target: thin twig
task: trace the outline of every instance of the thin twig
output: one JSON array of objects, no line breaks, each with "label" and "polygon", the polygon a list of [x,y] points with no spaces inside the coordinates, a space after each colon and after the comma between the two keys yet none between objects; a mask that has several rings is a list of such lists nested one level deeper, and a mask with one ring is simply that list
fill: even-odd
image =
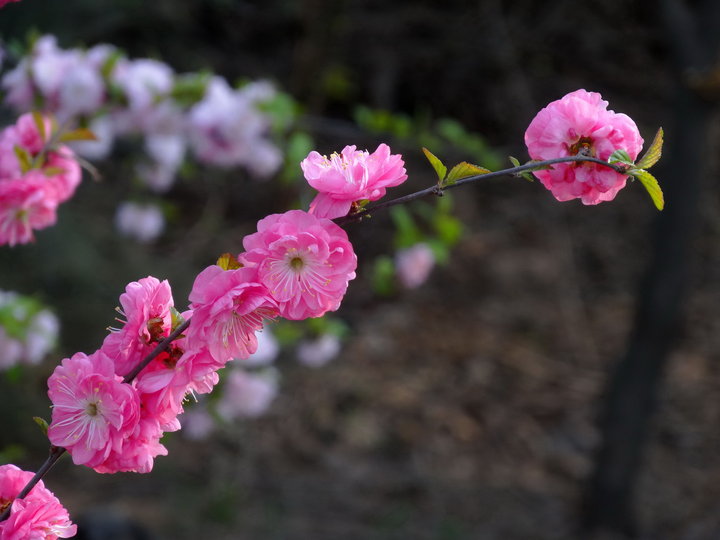
[{"label": "thin twig", "polygon": [[612,164],[597,158],[581,155],[577,155],[542,161],[537,161],[506,169],[468,177],[458,180],[453,184],[441,187],[437,185],[394,199],[382,202],[354,213],[334,219],[333,221],[340,226],[360,220],[378,210],[384,209],[401,204],[405,204],[430,195],[441,195],[446,190],[470,183],[485,179],[516,175],[523,172],[559,163],[576,162],[590,162],[602,165],[622,174],[626,174],[626,166]]}]

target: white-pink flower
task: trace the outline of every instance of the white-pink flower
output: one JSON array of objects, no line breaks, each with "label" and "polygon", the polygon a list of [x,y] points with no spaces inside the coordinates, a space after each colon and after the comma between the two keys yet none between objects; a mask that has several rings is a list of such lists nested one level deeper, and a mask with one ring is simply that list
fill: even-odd
[{"label": "white-pink flower", "polygon": [[427,280],[435,264],[435,257],[431,248],[425,242],[420,242],[408,248],[402,249],[397,252],[395,256],[395,265],[398,278],[403,286],[407,288],[414,288],[419,286]]},{"label": "white-pink flower", "polygon": [[228,374],[224,382],[222,395],[217,405],[217,411],[220,416],[228,421],[241,417],[257,417],[266,411],[277,394],[277,383],[276,378],[272,372],[261,374],[250,373],[240,369],[235,369]]},{"label": "white-pink flower", "polygon": [[242,263],[257,269],[259,282],[265,286],[278,303],[281,316],[293,320],[318,317],[329,311],[338,309],[350,280],[354,279],[357,259],[345,231],[328,219],[320,218],[300,210],[292,210],[282,214],[273,214],[259,221],[258,232],[244,237],[243,244],[246,251],[238,257]]},{"label": "white-pink flower", "polygon": [[17,496],[34,475],[34,473],[22,470],[12,464],[0,465],[0,513],[10,506],[11,510],[9,517],[4,521],[0,522],[0,539],[5,540],[25,540],[29,539],[46,540],[55,540],[59,538],[69,538],[75,535],[77,527],[70,521],[69,514],[52,492],[47,489],[41,480],[23,499],[17,499]]},{"label": "white-pink flower", "polygon": [[48,437],[53,445],[65,448],[71,455],[75,464],[83,464],[94,468],[99,466],[113,453],[121,450],[125,439],[129,437],[139,421],[140,409],[139,397],[132,386],[123,382],[115,373],[112,360],[101,351],[88,356],[81,352],[63,360],[61,365],[56,368],[48,381],[48,394],[53,404],[52,419],[48,431]]},{"label": "white-pink flower", "polygon": [[[531,122],[525,134],[525,141],[531,158],[537,160],[547,160],[560,157],[584,155],[606,161],[615,150],[625,150],[634,161],[642,148],[643,140],[634,121],[626,115],[607,110],[608,102],[603,100],[600,94],[580,89],[569,94],[543,108]],[[628,177],[600,164],[585,162],[555,164],[551,170],[541,170],[534,173],[559,201],[580,198],[584,204],[595,204],[613,199],[626,183]]]},{"label": "white-pink flower", "polygon": [[323,366],[335,358],[341,350],[341,342],[338,336],[330,333],[326,333],[312,340],[305,340],[299,343],[297,349],[297,359],[304,365],[315,368]]},{"label": "white-pink flower", "polygon": [[206,346],[213,357],[221,365],[234,358],[246,359],[257,350],[258,343],[255,333],[262,329],[264,321],[275,317],[278,313],[277,303],[270,294],[266,286],[259,282],[257,269],[247,267],[225,270],[219,266],[214,265],[205,269],[197,276],[189,297],[193,311],[192,323],[187,332],[188,347],[193,350]]},{"label": "white-pink flower", "polygon": [[408,179],[401,154],[393,155],[387,145],[383,143],[371,154],[366,151],[358,151],[355,146],[346,146],[340,154],[334,153],[328,158],[313,150],[300,164],[307,182],[319,192],[310,205],[310,212],[319,217],[336,218],[346,215],[350,210],[353,202],[361,200],[377,200],[385,195],[387,187],[397,186]]}]

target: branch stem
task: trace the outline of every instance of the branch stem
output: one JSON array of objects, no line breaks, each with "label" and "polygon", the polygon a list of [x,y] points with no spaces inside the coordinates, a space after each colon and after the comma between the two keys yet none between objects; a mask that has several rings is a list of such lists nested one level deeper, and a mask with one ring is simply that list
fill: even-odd
[{"label": "branch stem", "polygon": [[376,211],[407,203],[431,195],[441,196],[444,191],[456,187],[481,180],[514,175],[541,167],[559,163],[578,162],[589,162],[598,164],[614,170],[619,173],[625,174],[626,170],[625,166],[612,164],[597,158],[581,155],[576,155],[541,161],[537,161],[510,168],[472,176],[460,179],[453,184],[442,187],[435,185],[413,193],[377,204],[354,213],[332,220],[340,226],[360,220]]}]

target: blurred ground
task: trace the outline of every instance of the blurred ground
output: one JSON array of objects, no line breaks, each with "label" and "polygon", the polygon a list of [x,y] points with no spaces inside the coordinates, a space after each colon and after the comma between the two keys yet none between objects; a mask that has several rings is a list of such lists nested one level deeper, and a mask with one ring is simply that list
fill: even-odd
[{"label": "blurred ground", "polygon": [[[76,517],[90,508],[112,508],[147,526],[158,538],[397,539],[575,539],[579,500],[598,440],[595,424],[606,376],[625,348],[638,282],[647,262],[654,209],[639,184],[630,186],[610,205],[557,204],[540,185],[507,178],[456,192],[455,202],[467,231],[448,266],[437,270],[423,288],[380,301],[370,290],[368,259],[391,248],[387,215],[347,228],[360,254],[360,270],[340,313],[353,332],[338,361],[317,371],[295,365],[290,358],[280,359],[284,375],[281,395],[265,417],[227,429],[203,443],[168,437],[169,457],[158,459],[151,475],[98,475],[63,461],[46,481]],[[24,0],[44,7],[16,15],[18,28],[32,19],[42,31],[58,31],[71,41],[117,43],[137,55],[157,53],[180,70],[209,66],[229,77],[271,75],[319,116],[347,119],[349,106],[359,102],[406,112],[458,117],[507,153],[525,156],[520,137],[536,109],[578,86],[601,91],[614,109],[634,116],[647,140],[669,115],[670,75],[662,33],[644,2],[606,2],[589,12],[573,2],[446,2],[441,11],[434,2],[346,2],[339,6],[318,0],[272,3],[186,2],[187,10],[171,10],[171,2],[143,3],[66,3],[90,23],[83,30],[51,20],[60,8],[42,0]],[[109,215],[124,190],[120,163],[104,165],[108,181],[101,186],[85,183],[54,229],[45,231],[35,245],[0,253],[2,287],[29,292],[39,288],[57,309],[68,331],[63,344],[66,353],[96,347],[124,283],[148,274],[170,278],[178,298],[185,298],[194,275],[220,252],[234,249],[260,216],[284,207],[272,189],[223,176],[202,184],[183,183],[169,196],[182,215],[160,245],[142,248],[115,237]],[[720,295],[717,161],[709,160],[700,234],[696,238],[684,339],[673,355],[637,493],[641,538],[702,540],[720,537],[718,426],[720,415],[720,337],[717,307]],[[22,464],[33,469],[43,458],[35,432],[22,427],[26,406],[0,442],[19,440],[38,453]],[[418,150],[405,149],[413,189],[433,182]],[[323,152],[356,142],[318,133]],[[43,414],[43,372],[32,380],[40,396],[32,414]],[[175,28],[168,36],[153,30],[162,22]],[[0,18],[2,35],[14,31]]]}]

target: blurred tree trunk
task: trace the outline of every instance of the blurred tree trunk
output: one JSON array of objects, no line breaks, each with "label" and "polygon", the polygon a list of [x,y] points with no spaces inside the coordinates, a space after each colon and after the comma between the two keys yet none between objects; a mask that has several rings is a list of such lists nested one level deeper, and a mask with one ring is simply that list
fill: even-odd
[{"label": "blurred tree trunk", "polygon": [[661,7],[665,30],[675,62],[678,83],[666,140],[665,153],[657,172],[665,193],[666,209],[658,216],[654,232],[654,252],[640,288],[634,323],[625,355],[620,361],[608,381],[601,425],[602,441],[583,504],[583,527],[585,531],[602,530],[635,536],[637,528],[633,506],[634,489],[642,461],[643,448],[668,358],[682,322],[682,305],[687,293],[686,286],[691,257],[691,241],[697,225],[699,192],[712,102],[720,92],[716,53],[720,36],[720,2],[706,0],[691,8],[681,0],[664,0],[653,7]]}]

